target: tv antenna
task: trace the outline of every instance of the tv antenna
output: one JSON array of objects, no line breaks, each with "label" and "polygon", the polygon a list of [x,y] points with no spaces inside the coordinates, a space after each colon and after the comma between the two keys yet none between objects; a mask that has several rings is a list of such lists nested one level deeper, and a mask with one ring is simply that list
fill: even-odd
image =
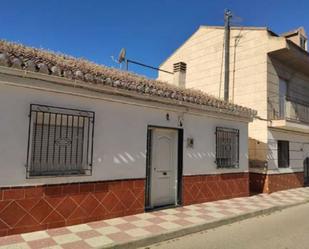
[{"label": "tv antenna", "polygon": [[175,74],[172,72],[168,72],[170,71],[163,70],[159,68],[148,65],[145,64],[140,62],[129,59],[126,56],[126,49],[124,48],[122,48],[119,54],[118,59],[118,64],[125,63],[125,68],[128,72],[129,67],[129,63],[135,64],[140,66],[148,68],[159,71],[164,72],[170,74]]}]

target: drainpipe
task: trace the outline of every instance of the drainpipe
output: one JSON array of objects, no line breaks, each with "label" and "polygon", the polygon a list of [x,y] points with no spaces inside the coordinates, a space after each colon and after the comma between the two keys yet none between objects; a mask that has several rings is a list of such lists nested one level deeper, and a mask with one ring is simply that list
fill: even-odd
[{"label": "drainpipe", "polygon": [[224,58],[225,62],[224,79],[224,99],[225,101],[229,101],[229,77],[230,55],[230,19],[232,16],[232,14],[230,10],[225,10],[224,17],[224,24],[225,22],[224,31]]}]

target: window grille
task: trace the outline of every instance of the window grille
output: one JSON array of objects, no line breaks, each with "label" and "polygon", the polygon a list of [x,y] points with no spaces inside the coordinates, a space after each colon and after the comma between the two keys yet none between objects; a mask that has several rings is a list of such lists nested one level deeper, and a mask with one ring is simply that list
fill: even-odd
[{"label": "window grille", "polygon": [[216,163],[218,168],[234,168],[239,167],[239,130],[235,129],[225,128],[221,127],[217,127],[216,130]]},{"label": "window grille", "polygon": [[281,168],[285,168],[289,167],[290,162],[289,151],[289,141],[284,141],[280,140],[277,142],[278,150],[278,167]]},{"label": "window grille", "polygon": [[27,177],[44,176],[73,175],[91,175],[93,158],[93,145],[94,123],[95,116],[94,112],[81,110],[71,109],[41,105],[30,104],[29,125],[28,146],[27,161]]}]

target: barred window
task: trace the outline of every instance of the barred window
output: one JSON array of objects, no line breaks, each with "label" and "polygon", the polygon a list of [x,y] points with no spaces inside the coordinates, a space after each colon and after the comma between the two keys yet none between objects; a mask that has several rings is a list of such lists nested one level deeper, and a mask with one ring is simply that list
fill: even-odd
[{"label": "barred window", "polygon": [[234,168],[239,167],[239,130],[235,129],[225,128],[221,127],[217,127],[216,130],[216,163],[218,168]]},{"label": "barred window", "polygon": [[31,104],[30,107],[27,164],[27,177],[44,176],[73,175],[91,175],[93,156],[93,143],[94,121],[95,116],[94,112],[41,105]]}]

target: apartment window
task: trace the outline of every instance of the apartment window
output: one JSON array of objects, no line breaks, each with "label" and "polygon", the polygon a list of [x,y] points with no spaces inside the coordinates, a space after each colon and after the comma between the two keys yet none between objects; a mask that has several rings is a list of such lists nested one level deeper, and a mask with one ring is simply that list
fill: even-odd
[{"label": "apartment window", "polygon": [[279,80],[279,117],[281,118],[285,118],[286,110],[286,105],[285,107],[286,102],[287,90],[288,86],[287,85],[287,81],[281,78]]},{"label": "apartment window", "polygon": [[93,144],[94,120],[95,116],[94,112],[41,105],[31,104],[30,107],[29,134],[28,138],[27,177],[43,176],[76,175],[90,175],[92,170],[93,152]]},{"label": "apartment window", "polygon": [[300,38],[300,47],[305,50],[306,50],[306,45],[307,39],[305,37],[301,35]]},{"label": "apartment window", "polygon": [[235,129],[219,127],[217,127],[216,130],[216,163],[218,168],[235,168],[239,166],[239,130]]},{"label": "apartment window", "polygon": [[281,168],[285,168],[289,167],[290,162],[289,153],[289,141],[279,141],[277,142],[278,150],[278,167]]}]

